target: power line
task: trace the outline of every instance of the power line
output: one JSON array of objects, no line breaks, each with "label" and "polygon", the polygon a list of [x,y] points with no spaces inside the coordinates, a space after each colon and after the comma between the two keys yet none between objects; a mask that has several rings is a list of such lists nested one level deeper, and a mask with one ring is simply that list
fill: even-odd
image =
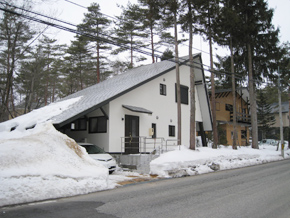
[{"label": "power line", "polygon": [[[89,9],[86,7],[81,5],[74,2],[67,0],[63,0],[65,1],[75,5],[82,8]],[[118,20],[118,18],[110,16],[110,15],[105,14],[101,12],[97,12],[102,15],[110,18],[116,20]],[[201,52],[207,54],[209,54],[209,52],[204,51],[200,49],[193,47],[193,49]],[[182,42],[180,44],[184,45],[185,46],[189,47],[190,46]],[[158,34],[154,33],[153,34],[153,35],[158,36]],[[145,32],[146,34],[150,34],[150,33],[148,30],[147,33]]]},{"label": "power line", "polygon": [[[91,35],[91,34],[85,32],[60,25],[51,23],[52,22],[42,20],[38,18],[16,12],[8,9],[2,8],[0,8],[0,10],[4,11],[8,13],[14,14],[18,16],[23,17],[30,20],[47,25],[52,26],[59,29],[70,32],[90,38],[102,41],[128,50],[131,49],[129,46],[122,44],[119,43],[103,37]],[[183,61],[182,62],[178,61],[178,62],[172,59],[168,60],[175,63],[183,64],[190,67],[207,71],[211,73],[220,74],[224,74],[231,77],[234,74],[230,72],[220,72],[216,70],[211,70],[210,67],[204,64],[201,64],[197,62],[193,62],[196,64],[201,65],[201,67],[195,66],[189,65],[191,64],[186,64],[187,59],[178,58]],[[34,12],[11,5],[7,3],[0,2],[0,3],[8,5],[12,7],[20,9],[25,11],[31,13],[51,19],[60,22],[77,27],[77,26],[68,22],[62,21],[58,19],[53,18]],[[133,47],[133,50],[139,53],[146,54],[144,55],[152,56],[152,53],[150,52],[145,51],[135,47]],[[154,54],[154,57],[161,58],[161,56],[159,55]],[[242,80],[244,78],[236,76],[237,79],[241,79]],[[202,66],[206,66],[210,69],[206,69]],[[159,52],[161,51],[154,50],[154,51]],[[105,36],[108,37],[110,36]]]}]

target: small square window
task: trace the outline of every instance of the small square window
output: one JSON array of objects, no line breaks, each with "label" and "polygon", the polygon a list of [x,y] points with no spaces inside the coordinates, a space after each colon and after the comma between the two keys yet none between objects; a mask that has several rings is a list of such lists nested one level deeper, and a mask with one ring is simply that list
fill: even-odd
[{"label": "small square window", "polygon": [[164,84],[160,84],[160,95],[162,95],[166,96],[166,85]]},{"label": "small square window", "polygon": [[170,136],[174,137],[175,135],[175,126],[169,125],[169,136]]},{"label": "small square window", "polygon": [[229,104],[226,104],[225,107],[226,111],[228,111],[232,112],[233,110],[233,105]]},{"label": "small square window", "polygon": [[106,133],[107,131],[107,118],[104,116],[100,117],[93,117],[89,118],[89,133]]}]

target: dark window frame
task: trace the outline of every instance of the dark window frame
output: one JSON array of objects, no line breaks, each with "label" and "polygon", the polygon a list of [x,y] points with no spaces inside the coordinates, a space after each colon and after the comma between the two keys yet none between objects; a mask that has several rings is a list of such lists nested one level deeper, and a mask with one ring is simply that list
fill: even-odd
[{"label": "dark window frame", "polygon": [[153,132],[152,138],[156,138],[157,136],[157,127],[156,123],[152,123],[152,125],[151,125],[154,131],[154,134]]},{"label": "dark window frame", "polygon": [[229,104],[225,104],[225,110],[228,111],[233,112],[233,105]]},{"label": "dark window frame", "polygon": [[173,125],[169,125],[169,136],[171,137],[175,137],[175,126]]},{"label": "dark window frame", "polygon": [[[71,123],[74,123],[74,129],[70,129],[73,131],[86,131],[87,129],[87,119],[85,118],[80,118]],[[84,128],[82,128],[83,124],[82,126],[82,122],[84,122]]]},{"label": "dark window frame", "polygon": [[247,139],[247,130],[241,130],[241,139]]},{"label": "dark window frame", "polygon": [[[107,118],[104,116],[98,116],[96,117],[90,117],[89,120],[89,133],[107,133]],[[92,126],[94,121],[96,122],[95,126],[96,127]]]},{"label": "dark window frame", "polygon": [[[184,85],[180,85],[180,90],[181,100],[181,104],[183,104],[188,105],[189,103],[189,87]],[[175,84],[175,102],[177,102],[177,84]]]},{"label": "dark window frame", "polygon": [[167,94],[166,89],[166,85],[165,84],[161,84],[161,82],[159,87],[160,89],[160,95],[166,96]]}]

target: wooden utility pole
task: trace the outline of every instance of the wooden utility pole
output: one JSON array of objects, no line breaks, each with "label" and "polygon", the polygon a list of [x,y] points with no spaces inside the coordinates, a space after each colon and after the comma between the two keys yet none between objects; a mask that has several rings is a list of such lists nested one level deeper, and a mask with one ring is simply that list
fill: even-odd
[{"label": "wooden utility pole", "polygon": [[281,150],[281,154],[284,159],[284,146],[283,129],[283,124],[282,113],[281,96],[281,82],[280,78],[279,67],[278,68],[278,91],[279,107],[279,111],[280,127],[280,138]]}]

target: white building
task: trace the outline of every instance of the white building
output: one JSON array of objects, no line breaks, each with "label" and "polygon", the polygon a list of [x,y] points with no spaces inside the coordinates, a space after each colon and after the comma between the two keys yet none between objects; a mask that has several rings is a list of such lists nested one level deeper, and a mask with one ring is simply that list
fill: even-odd
[{"label": "white building", "polygon": [[[104,81],[68,96],[62,100],[83,96],[82,98],[69,109],[57,116],[52,118],[54,126],[61,131],[77,141],[84,141],[95,144],[101,147],[106,151],[112,153],[130,153],[149,152],[154,149],[152,144],[156,143],[165,146],[165,144],[177,144],[177,118],[176,87],[176,77],[175,62],[168,60],[135,68],[127,71],[127,72]],[[212,131],[212,124],[210,106],[205,81],[201,58],[201,54],[194,55],[195,67],[196,93],[196,115],[197,129],[204,138],[204,131]],[[182,106],[182,144],[189,145],[190,135],[190,71],[188,61],[188,57],[180,59],[184,61],[180,66],[180,75]]]}]

